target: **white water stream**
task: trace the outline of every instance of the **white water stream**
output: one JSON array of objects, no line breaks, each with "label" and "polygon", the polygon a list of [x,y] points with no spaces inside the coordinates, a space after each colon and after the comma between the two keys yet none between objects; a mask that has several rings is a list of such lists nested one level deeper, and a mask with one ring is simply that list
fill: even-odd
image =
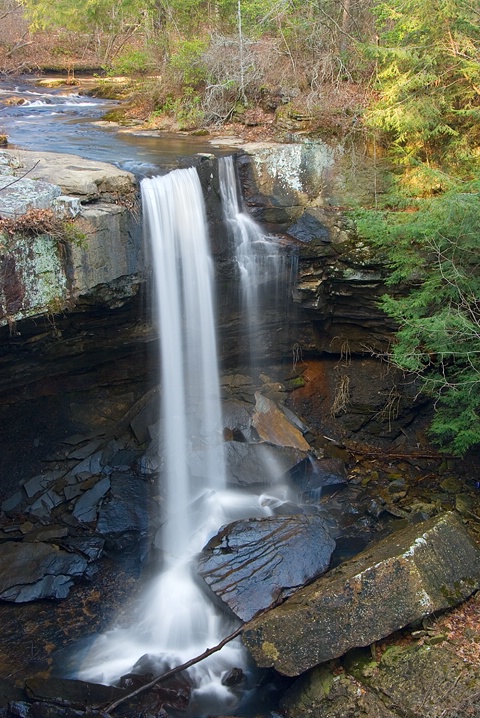
[{"label": "white water stream", "polygon": [[250,369],[254,371],[258,368],[258,355],[262,340],[259,333],[265,322],[262,312],[262,290],[268,287],[269,299],[279,310],[280,296],[281,280],[285,272],[285,256],[274,239],[265,234],[261,227],[244,210],[242,198],[238,190],[233,156],[218,158],[220,192],[222,201],[224,219],[233,239],[236,260],[239,268],[242,299],[242,312],[245,325],[244,333],[248,340]]},{"label": "white water stream", "polygon": [[[113,684],[123,675],[130,672],[140,658],[150,654],[160,670],[183,663],[218,643],[237,626],[231,619],[221,615],[199,588],[191,573],[191,560],[222,525],[241,517],[267,515],[260,496],[226,490],[226,484],[214,317],[212,270],[202,190],[196,169],[173,170],[166,176],[143,180],[141,184],[146,233],[150,239],[155,277],[156,301],[160,337],[163,443],[165,450],[163,477],[167,494],[162,541],[165,556],[164,567],[139,606],[132,626],[113,630],[98,638],[79,674],[80,679]],[[232,668],[245,668],[245,652],[238,639],[188,671],[195,685],[189,715],[201,715],[203,711],[225,713],[235,710],[237,697],[221,683],[221,677]]]}]

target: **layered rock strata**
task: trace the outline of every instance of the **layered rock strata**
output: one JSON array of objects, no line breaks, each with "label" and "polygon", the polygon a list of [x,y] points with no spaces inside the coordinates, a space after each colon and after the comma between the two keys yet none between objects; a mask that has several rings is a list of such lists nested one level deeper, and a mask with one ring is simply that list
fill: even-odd
[{"label": "layered rock strata", "polygon": [[471,595],[480,585],[480,552],[454,513],[449,513],[393,534],[296,593],[283,604],[251,623],[243,633],[244,642],[260,667],[272,666],[285,675],[298,675],[318,664],[342,655],[354,647],[365,646],[429,614],[446,609]]}]

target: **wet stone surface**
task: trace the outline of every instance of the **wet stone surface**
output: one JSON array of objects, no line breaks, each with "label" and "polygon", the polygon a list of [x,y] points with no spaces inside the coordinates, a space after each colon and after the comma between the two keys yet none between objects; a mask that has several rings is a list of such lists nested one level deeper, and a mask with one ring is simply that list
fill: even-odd
[{"label": "wet stone surface", "polygon": [[290,516],[278,516],[238,521],[226,526],[207,544],[198,558],[197,571],[214,593],[226,603],[238,617],[245,621],[250,620],[255,614],[290,595],[298,588],[321,574],[328,568],[335,544],[330,535],[327,523],[319,516],[295,514]]}]

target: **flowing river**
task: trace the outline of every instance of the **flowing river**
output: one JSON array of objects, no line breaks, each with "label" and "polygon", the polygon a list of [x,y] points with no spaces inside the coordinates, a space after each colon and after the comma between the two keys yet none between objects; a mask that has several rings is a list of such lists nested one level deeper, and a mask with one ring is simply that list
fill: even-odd
[{"label": "flowing river", "polygon": [[159,134],[130,130],[121,132],[116,124],[102,121],[104,114],[118,106],[117,102],[87,96],[65,87],[56,89],[36,87],[30,79],[17,81],[5,81],[0,83],[0,134],[8,134],[10,147],[79,155],[87,159],[98,160],[112,163],[139,176],[150,176],[157,173],[161,167],[176,167],[183,158],[204,152],[217,155],[228,154],[228,150],[213,149],[211,144],[198,138],[165,133]]}]

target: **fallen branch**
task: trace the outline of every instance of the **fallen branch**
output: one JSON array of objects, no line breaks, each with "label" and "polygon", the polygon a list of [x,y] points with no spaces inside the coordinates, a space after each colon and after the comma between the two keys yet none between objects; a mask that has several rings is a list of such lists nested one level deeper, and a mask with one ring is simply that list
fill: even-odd
[{"label": "fallen branch", "polygon": [[226,637],[214,647],[208,648],[201,654],[157,677],[148,683],[138,688],[132,692],[116,700],[106,707],[104,716],[109,716],[110,712],[117,708],[121,704],[146,691],[154,687],[159,683],[183,671],[200,662],[214,653],[219,651],[228,643],[238,636],[244,630],[244,624]]},{"label": "fallen branch", "polygon": [[367,458],[381,458],[386,460],[391,459],[401,460],[430,459],[451,459],[456,458],[452,455],[446,454],[440,454],[432,452],[422,452],[400,453],[391,453],[378,450],[371,450],[349,449],[351,453],[360,455]]},{"label": "fallen branch", "polygon": [[8,184],[0,188],[0,192],[4,190],[18,182],[25,177],[36,168],[37,165],[39,164],[40,160],[37,160],[33,166],[29,169],[22,175],[18,177],[14,180]]}]

